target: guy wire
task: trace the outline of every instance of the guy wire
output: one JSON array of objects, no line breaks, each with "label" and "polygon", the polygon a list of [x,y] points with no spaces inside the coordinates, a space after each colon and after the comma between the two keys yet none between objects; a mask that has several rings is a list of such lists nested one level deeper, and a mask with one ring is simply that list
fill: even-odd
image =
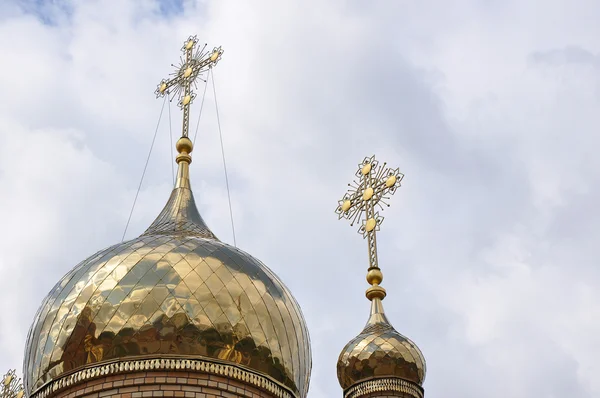
[{"label": "guy wire", "polygon": [[175,186],[175,177],[174,164],[175,164],[173,152],[174,147],[173,146],[172,121],[171,123],[171,101],[169,100],[168,110],[169,120],[170,143],[171,164],[172,168],[172,172],[173,186]]},{"label": "guy wire", "polygon": [[[208,82],[208,76],[207,79],[205,82],[205,87],[203,93],[202,100],[200,106],[198,119],[196,128],[194,136],[193,143],[196,143],[196,138],[198,131],[199,127],[200,119],[202,112],[204,102],[207,88]],[[208,74],[210,74],[212,69],[209,69]]]},{"label": "guy wire", "polygon": [[156,128],[150,148],[139,184],[128,219],[125,228],[122,238],[123,242],[132,216],[132,215],[143,181],[154,145],[158,130],[164,109],[166,99],[167,100],[168,96],[165,96],[161,110],[158,120]]},{"label": "guy wire", "polygon": [[214,81],[214,72],[210,74],[212,82],[214,98],[215,103],[217,120],[220,139],[222,155],[225,176],[227,191],[229,205],[229,209],[233,236],[234,246],[237,247],[232,209],[230,191],[228,179],[228,175],[226,165],[226,161],[225,157],[223,140],[217,101],[216,89]]}]

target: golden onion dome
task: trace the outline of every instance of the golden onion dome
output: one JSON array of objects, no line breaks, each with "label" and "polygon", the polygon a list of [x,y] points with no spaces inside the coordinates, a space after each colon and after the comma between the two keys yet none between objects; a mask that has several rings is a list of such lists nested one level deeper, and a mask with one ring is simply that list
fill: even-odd
[{"label": "golden onion dome", "polygon": [[164,358],[172,355],[178,358],[204,358],[235,364],[268,377],[282,384],[297,397],[306,397],[311,367],[310,343],[307,328],[299,306],[290,292],[272,271],[251,255],[218,240],[206,225],[196,207],[188,176],[192,145],[189,139],[183,138],[177,144],[179,165],[176,185],[165,207],[153,223],[140,237],[106,248],[80,263],[58,282],[42,303],[29,333],[24,364],[25,388],[29,395],[51,382],[78,369],[126,358]]},{"label": "golden onion dome", "polygon": [[345,390],[366,380],[380,378],[399,378],[422,386],[426,372],[426,363],[423,355],[417,346],[411,340],[397,332],[392,326],[384,313],[382,303],[379,297],[372,298],[370,317],[363,331],[346,345],[340,354],[337,365],[337,374],[340,385]]}]

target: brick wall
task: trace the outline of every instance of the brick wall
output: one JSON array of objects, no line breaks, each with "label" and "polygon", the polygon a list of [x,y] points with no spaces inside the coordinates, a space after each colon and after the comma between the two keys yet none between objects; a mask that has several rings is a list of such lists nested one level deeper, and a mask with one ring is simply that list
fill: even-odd
[{"label": "brick wall", "polygon": [[51,396],[55,398],[103,398],[116,397],[127,398],[160,397],[231,398],[243,397],[248,398],[276,398],[271,393],[237,380],[228,379],[220,376],[195,372],[162,372],[144,371],[103,377],[87,381],[57,392]]}]

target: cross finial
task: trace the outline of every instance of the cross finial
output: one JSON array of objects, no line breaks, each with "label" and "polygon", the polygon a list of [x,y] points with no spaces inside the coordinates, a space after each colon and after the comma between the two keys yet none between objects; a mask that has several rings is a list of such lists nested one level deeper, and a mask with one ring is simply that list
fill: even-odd
[{"label": "cross finial", "polygon": [[20,378],[16,377],[16,372],[13,370],[9,370],[0,381],[0,398],[22,398],[24,395],[23,387]]},{"label": "cross finial", "polygon": [[367,157],[359,164],[356,174],[357,179],[352,184],[348,184],[350,188],[343,198],[339,200],[336,210],[339,219],[344,218],[350,219],[353,226],[359,220],[361,224],[358,232],[367,238],[369,257],[369,266],[367,280],[372,286],[367,291],[367,297],[371,300],[375,298],[384,299],[386,290],[379,286],[383,277],[378,265],[376,238],[376,232],[380,229],[383,219],[376,210],[376,206],[383,210],[383,205],[390,206],[386,201],[398,188],[404,176],[398,169],[386,168],[386,163],[380,165],[374,156]]},{"label": "cross finial", "polygon": [[189,125],[189,107],[195,97],[193,90],[196,86],[196,81],[200,78],[201,74],[216,65],[222,55],[223,51],[220,47],[216,47],[210,52],[206,50],[206,44],[201,48],[197,47],[198,40],[196,36],[190,36],[184,43],[181,51],[185,54],[185,58],[181,57],[178,65],[173,65],[177,69],[171,75],[171,79],[163,79],[159,84],[155,92],[157,98],[166,95],[172,95],[171,99],[177,95],[180,107],[183,111],[183,118],[182,137],[188,137]]}]

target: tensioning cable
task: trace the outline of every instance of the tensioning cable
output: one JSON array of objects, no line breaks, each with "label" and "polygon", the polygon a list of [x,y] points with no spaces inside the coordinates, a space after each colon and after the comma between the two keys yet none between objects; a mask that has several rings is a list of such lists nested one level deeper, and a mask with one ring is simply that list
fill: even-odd
[{"label": "tensioning cable", "polygon": [[172,125],[171,118],[171,100],[169,100],[168,110],[169,122],[170,143],[171,165],[172,170],[172,174],[173,186],[175,186],[175,172],[174,167],[175,163],[174,159],[173,150],[174,147],[173,142]]},{"label": "tensioning cable", "polygon": [[232,210],[230,191],[225,155],[224,148],[222,133],[217,100],[216,89],[214,81],[214,72],[210,73],[212,70],[210,68],[209,73],[211,78],[213,90],[218,127],[219,133],[223,164],[227,191],[230,215],[234,245],[237,248],[236,240],[234,222]]},{"label": "tensioning cable", "polygon": [[[199,111],[199,115],[198,118],[195,132],[193,140],[194,144],[196,141],[196,139],[199,128],[200,119],[202,114],[203,106],[205,98],[208,82],[208,77],[206,81],[205,79],[205,85]],[[208,74],[210,74],[212,69],[213,68],[209,69]]]},{"label": "tensioning cable", "polygon": [[165,96],[161,110],[156,127],[156,128],[150,148],[139,184],[133,203],[127,222],[125,228],[122,238],[123,242],[128,228],[137,199],[140,191],[150,158],[156,138],[162,116],[164,109],[165,103],[168,97],[169,96]]}]

